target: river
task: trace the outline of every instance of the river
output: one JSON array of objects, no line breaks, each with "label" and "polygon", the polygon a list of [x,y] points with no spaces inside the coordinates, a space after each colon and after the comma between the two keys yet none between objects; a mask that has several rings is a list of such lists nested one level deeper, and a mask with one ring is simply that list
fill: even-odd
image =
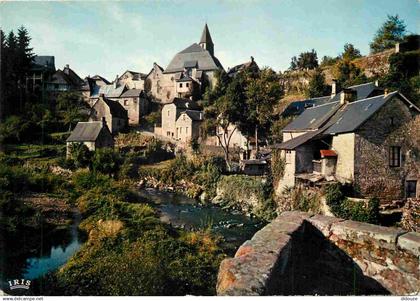
[{"label": "river", "polygon": [[[228,255],[232,255],[239,245],[249,238],[264,225],[261,221],[249,217],[238,211],[227,211],[214,205],[201,205],[195,200],[179,194],[148,189],[139,191],[140,195],[159,212],[161,221],[170,224],[175,227],[189,230],[210,229],[213,233],[222,237],[222,246]],[[37,231],[33,233],[20,233],[11,241],[6,242],[5,250],[0,262],[0,280],[3,287],[8,286],[7,282],[14,279],[35,279],[57,269],[68,261],[70,257],[78,251],[84,242],[83,236],[77,229],[80,219],[79,214],[70,226],[57,228],[51,231]]]}]

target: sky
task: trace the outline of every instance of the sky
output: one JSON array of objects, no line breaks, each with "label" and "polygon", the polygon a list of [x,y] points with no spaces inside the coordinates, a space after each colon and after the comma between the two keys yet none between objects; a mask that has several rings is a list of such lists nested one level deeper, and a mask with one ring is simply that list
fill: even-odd
[{"label": "sky", "polygon": [[390,14],[397,14],[406,22],[408,32],[420,33],[420,0],[252,0],[163,0],[149,1],[139,0],[137,1],[116,1],[0,2],[0,28],[7,32],[15,30],[22,25],[27,28],[32,38],[31,43],[35,54],[55,56],[56,67],[61,69],[66,64],[82,77],[98,74],[112,80],[126,70],[148,73],[155,62],[165,68],[176,53],[199,41],[205,23],[207,22],[215,47],[215,55],[221,62],[225,69],[250,60],[250,56],[254,57],[259,66],[269,66],[277,71],[283,71],[289,67],[291,57],[312,49],[316,50],[320,59],[323,55],[335,56],[341,53],[345,43],[353,43],[364,55],[369,53],[369,43],[377,30]]}]

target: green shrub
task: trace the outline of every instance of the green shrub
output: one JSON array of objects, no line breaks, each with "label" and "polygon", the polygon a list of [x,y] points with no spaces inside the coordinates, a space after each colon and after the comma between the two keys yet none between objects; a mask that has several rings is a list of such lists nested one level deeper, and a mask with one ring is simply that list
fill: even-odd
[{"label": "green shrub", "polygon": [[90,165],[91,163],[92,154],[86,145],[82,143],[71,143],[69,147],[70,157],[73,161],[76,168],[86,167]]},{"label": "green shrub", "polygon": [[98,172],[110,175],[115,175],[119,170],[122,163],[122,160],[119,154],[110,148],[100,148],[95,151],[93,156],[92,163],[92,169],[94,172]]},{"label": "green shrub", "polygon": [[370,223],[377,224],[379,223],[379,200],[375,198],[371,199],[366,202],[360,201],[353,201],[346,197],[345,194],[346,190],[349,188],[338,183],[335,184],[329,185],[326,189],[326,199],[327,203],[330,207],[334,215],[341,218]]}]

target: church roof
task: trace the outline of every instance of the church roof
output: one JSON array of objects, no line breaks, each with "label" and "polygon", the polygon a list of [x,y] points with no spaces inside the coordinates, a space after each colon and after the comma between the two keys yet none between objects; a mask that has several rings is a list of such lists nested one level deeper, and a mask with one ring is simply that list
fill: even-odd
[{"label": "church roof", "polygon": [[204,27],[200,41],[200,43],[202,43],[213,44],[209,30],[207,24],[205,24],[205,27]]},{"label": "church roof", "polygon": [[196,62],[197,68],[199,70],[212,70],[223,69],[223,67],[217,58],[213,56],[206,50],[201,47],[196,43],[194,43],[174,56],[164,72],[165,73],[171,73],[183,71],[186,65],[189,65]]}]

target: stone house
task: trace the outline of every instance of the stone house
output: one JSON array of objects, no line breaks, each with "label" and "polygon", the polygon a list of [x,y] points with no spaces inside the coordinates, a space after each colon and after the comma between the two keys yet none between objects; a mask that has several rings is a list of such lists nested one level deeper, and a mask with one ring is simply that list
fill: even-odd
[{"label": "stone house", "polygon": [[397,200],[409,197],[420,197],[420,162],[419,154],[420,146],[415,137],[418,133],[419,116],[420,110],[403,95],[397,92],[387,93],[358,100],[357,93],[354,89],[344,89],[334,100],[318,106],[308,108],[299,116],[283,129],[283,142],[274,147],[281,150],[281,155],[285,162],[285,167],[283,176],[279,183],[277,192],[281,192],[287,187],[292,187],[299,183],[316,183],[322,181],[335,181],[352,183],[362,196],[374,197]]},{"label": "stone house", "polygon": [[[333,80],[331,88],[331,94],[329,95],[318,97],[301,100],[293,101],[287,105],[284,109],[281,114],[282,117],[297,116],[301,114],[305,109],[312,107],[321,105],[333,101],[337,101],[339,97],[336,82]],[[383,94],[384,90],[378,86],[378,81],[374,81],[376,82],[371,82],[347,87],[347,88],[356,92],[357,101],[359,100],[378,95]]]},{"label": "stone house", "polygon": [[95,75],[92,77],[90,77],[94,82],[97,86],[102,86],[111,84],[112,83],[108,81],[108,80],[103,77],[99,75]]},{"label": "stone house", "polygon": [[71,144],[76,143],[81,143],[85,144],[90,151],[94,151],[99,148],[108,147],[114,147],[114,141],[110,131],[107,126],[106,120],[102,119],[101,121],[79,122],[77,124],[66,141],[67,157],[69,157]]},{"label": "stone house", "polygon": [[200,125],[203,120],[203,111],[186,110],[181,113],[177,119],[175,124],[176,128],[176,139],[181,142],[186,143],[194,139],[198,139],[200,134]]},{"label": "stone house", "polygon": [[48,81],[45,82],[45,90],[50,94],[69,91],[80,91],[85,82],[70,68],[68,64],[62,70],[58,69],[51,77]]},{"label": "stone house", "polygon": [[125,85],[130,89],[137,89],[144,90],[144,83],[147,75],[142,73],[128,70],[127,70],[117,79],[119,85]]},{"label": "stone house", "polygon": [[101,95],[92,107],[89,117],[89,121],[100,121],[104,119],[109,129],[113,135],[117,134],[117,133],[126,129],[128,125],[128,113],[120,103],[116,101],[111,100],[107,98],[103,95]]},{"label": "stone house", "polygon": [[203,118],[203,113],[195,102],[189,99],[174,98],[172,102],[163,106],[161,114],[161,128],[155,128],[155,133],[162,136],[175,140],[183,142],[187,142],[193,138],[198,138],[199,132],[199,126]]},{"label": "stone house", "polygon": [[241,72],[245,71],[245,70],[255,73],[253,72],[257,73],[261,70],[260,69],[258,65],[255,61],[253,56],[251,56],[251,60],[248,62],[237,65],[231,68],[228,68],[227,75],[230,77],[234,77]]},{"label": "stone house", "polygon": [[98,86],[91,81],[91,85],[90,96],[88,101],[90,106],[93,106],[96,102],[100,95],[104,95],[104,97],[112,101],[117,102],[122,105],[124,109],[128,112],[129,124],[136,125],[140,123],[140,119],[148,113],[150,109],[150,101],[143,89],[128,89],[126,84],[119,85],[119,81],[115,80],[114,83],[106,85]]},{"label": "stone house", "polygon": [[198,44],[194,43],[174,56],[165,70],[155,63],[152,70],[146,77],[146,91],[150,91],[153,97],[163,103],[169,103],[175,97],[188,97],[192,96],[195,101],[200,97],[207,87],[213,88],[215,84],[214,72],[218,70],[223,70],[223,67],[214,54],[214,46],[207,24],[206,24],[203,30],[201,38]]},{"label": "stone house", "polygon": [[141,117],[149,113],[150,107],[150,102],[142,89],[128,89],[117,98],[113,98],[112,100],[116,101],[122,105],[124,109],[128,112],[128,123],[134,125],[139,124]]},{"label": "stone house", "polygon": [[150,94],[153,98],[163,103],[169,103],[175,97],[174,86],[173,80],[163,74],[164,69],[155,62],[151,71],[147,74],[146,79],[144,84],[146,92]]}]

